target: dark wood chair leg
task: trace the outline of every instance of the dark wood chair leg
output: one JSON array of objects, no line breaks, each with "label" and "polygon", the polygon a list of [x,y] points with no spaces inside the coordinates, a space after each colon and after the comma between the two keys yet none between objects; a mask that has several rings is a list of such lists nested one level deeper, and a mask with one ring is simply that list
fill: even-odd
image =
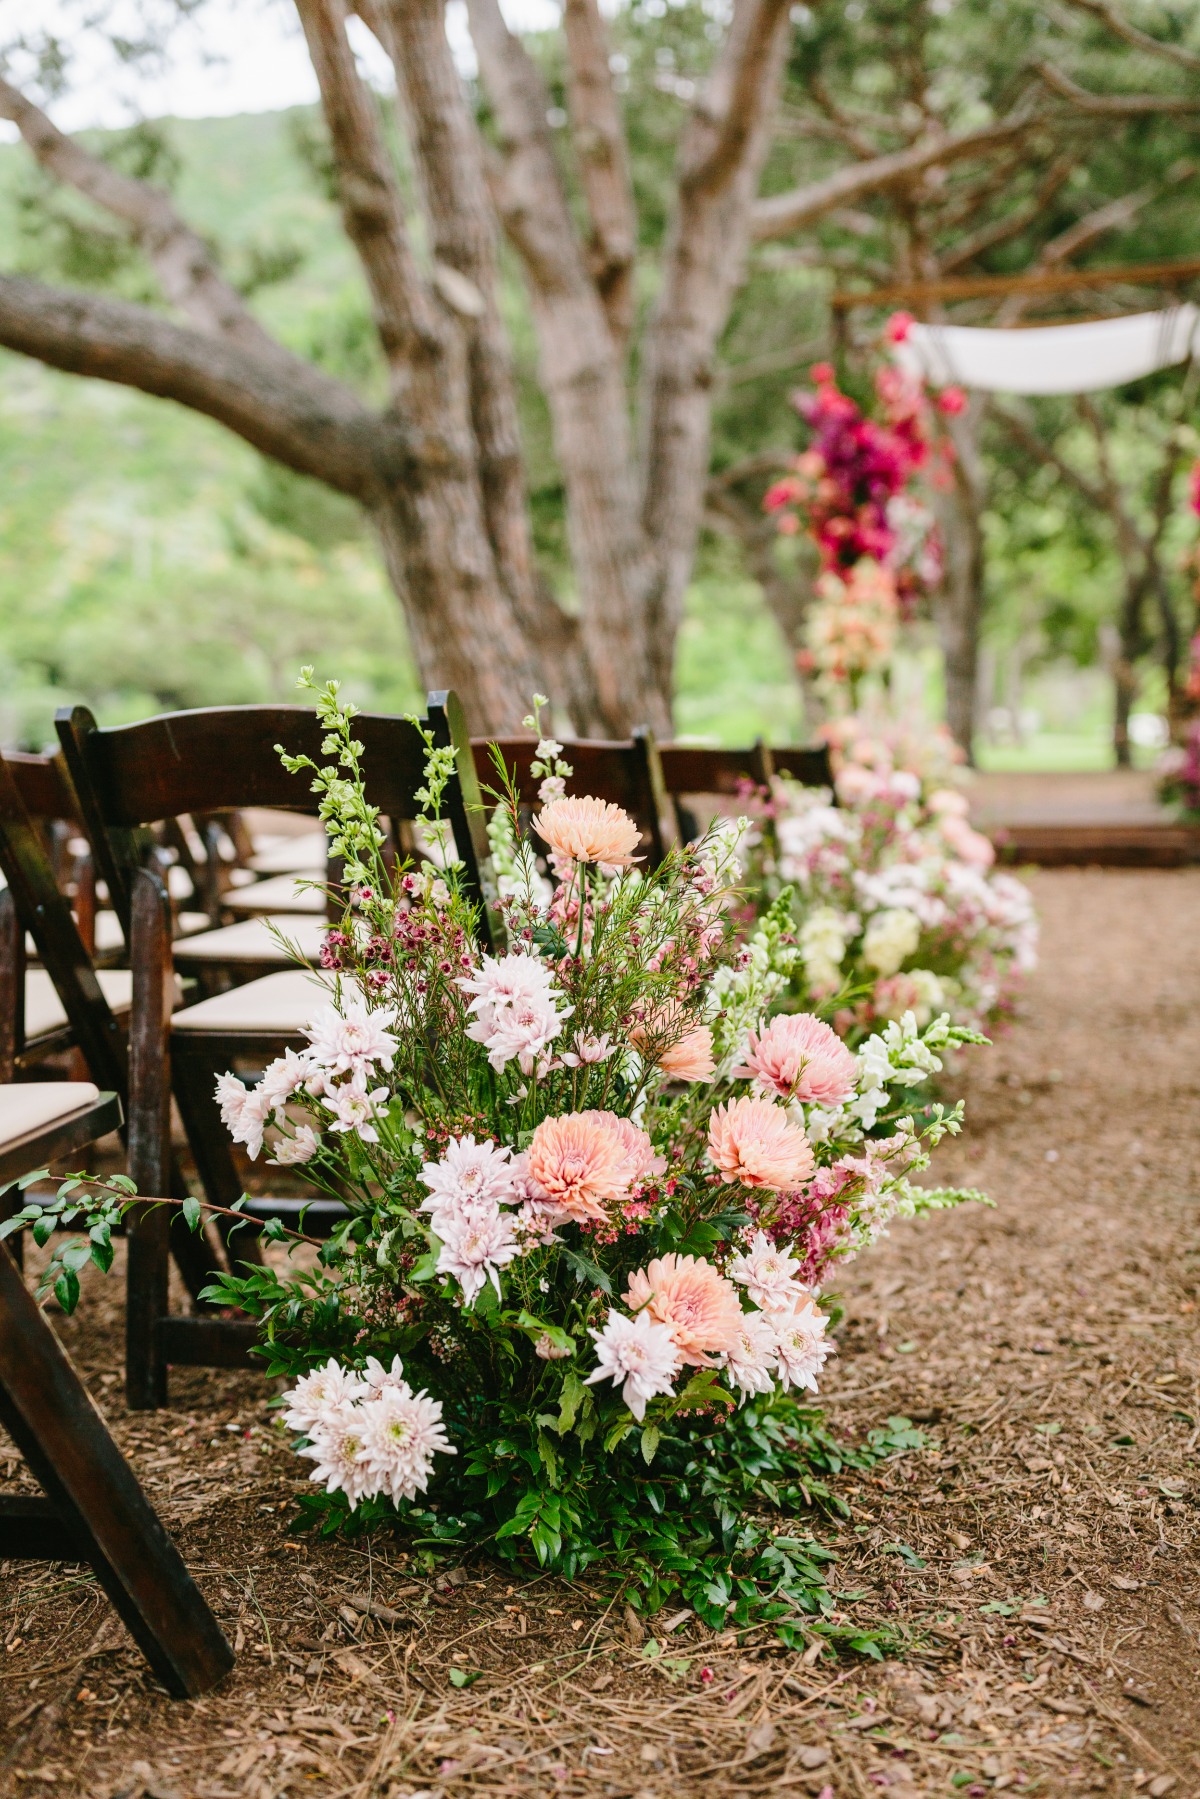
[{"label": "dark wood chair leg", "polygon": [[[172,997],[171,914],[165,885],[156,873],[143,868],[134,877],[131,899],[131,959],[134,989],[129,1055],[129,1096],[128,1143],[130,1176],[143,1199],[165,1198],[170,1190],[169,1102],[170,1098],[169,1030]],[[167,1368],[159,1341],[159,1326],[169,1309],[170,1212],[165,1206],[135,1206],[127,1217],[126,1395],[130,1409],[152,1409],[167,1403]]]},{"label": "dark wood chair leg", "polygon": [[207,1604],[43,1314],[29,1293],[5,1245],[0,1244],[0,1419],[47,1495],[41,1504],[23,1497],[0,1505],[0,1559],[23,1556],[86,1559],[159,1680],[174,1696],[195,1698],[213,1687],[233,1666],[234,1655]]}]

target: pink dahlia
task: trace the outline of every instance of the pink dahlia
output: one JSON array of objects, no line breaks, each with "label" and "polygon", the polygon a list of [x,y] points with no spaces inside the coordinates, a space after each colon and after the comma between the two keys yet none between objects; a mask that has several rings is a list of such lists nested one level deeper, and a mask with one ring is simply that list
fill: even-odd
[{"label": "pink dahlia", "polygon": [[748,1096],[730,1101],[714,1110],[709,1122],[708,1153],[717,1168],[729,1182],[781,1191],[801,1187],[813,1174],[814,1154],[803,1132],[788,1117],[782,1107],[764,1099]]},{"label": "pink dahlia", "polygon": [[629,1147],[612,1127],[613,1115],[600,1113],[565,1114],[544,1120],[534,1131],[528,1150],[528,1176],[540,1193],[576,1220],[604,1220],[606,1203],[620,1197],[628,1188]]},{"label": "pink dahlia", "polygon": [[854,1092],[858,1076],[855,1058],[829,1026],[810,1014],[782,1014],[773,1019],[759,1035],[749,1033],[745,1065],[733,1071],[737,1076],[753,1078],[759,1088],[781,1096],[824,1105],[839,1105]]},{"label": "pink dahlia", "polygon": [[631,1275],[624,1297],[626,1305],[639,1313],[644,1309],[672,1332],[683,1361],[695,1366],[708,1366],[710,1355],[725,1353],[737,1345],[743,1325],[742,1308],[735,1288],[704,1258],[666,1254]]},{"label": "pink dahlia", "polygon": [[658,1066],[662,1073],[674,1080],[703,1082],[711,1080],[715,1071],[712,1032],[708,1026],[700,1025],[688,1032],[658,1058]]},{"label": "pink dahlia", "polygon": [[579,1118],[591,1121],[615,1137],[622,1149],[624,1156],[621,1193],[643,1181],[652,1174],[661,1173],[665,1166],[663,1159],[657,1155],[648,1134],[630,1120],[608,1111],[591,1110],[576,1114]]},{"label": "pink dahlia", "polygon": [[606,869],[616,869],[630,864],[641,834],[628,814],[614,804],[589,797],[567,797],[551,801],[533,818],[533,823],[554,854],[574,862],[595,863]]}]

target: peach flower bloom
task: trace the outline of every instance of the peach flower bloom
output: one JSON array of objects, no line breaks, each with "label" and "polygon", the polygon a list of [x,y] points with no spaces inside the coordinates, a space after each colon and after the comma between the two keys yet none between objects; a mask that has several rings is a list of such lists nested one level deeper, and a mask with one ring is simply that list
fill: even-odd
[{"label": "peach flower bloom", "polygon": [[658,1067],[667,1077],[678,1080],[703,1082],[711,1080],[715,1071],[712,1033],[709,1027],[701,1025],[691,1030],[662,1054],[658,1061]]},{"label": "peach flower bloom", "polygon": [[758,1088],[789,1098],[826,1105],[840,1104],[854,1092],[857,1081],[857,1060],[829,1026],[811,1014],[780,1014],[759,1033],[749,1032],[745,1064],[732,1072],[738,1077],[753,1078]]},{"label": "peach flower bloom", "polygon": [[549,802],[532,821],[554,854],[574,862],[596,863],[606,870],[615,870],[634,862],[633,851],[640,840],[640,832],[626,812],[616,805],[590,797],[567,797]]},{"label": "peach flower bloom", "polygon": [[630,1040],[644,1057],[648,1056],[648,1043],[654,1040],[668,1039],[677,1031],[681,1033],[668,1047],[660,1049],[653,1059],[660,1071],[669,1078],[682,1081],[709,1081],[715,1072],[712,1034],[709,1027],[702,1025],[683,1030],[684,1019],[678,1006],[671,1005],[659,1009],[647,1020],[634,1026],[630,1033]]},{"label": "peach flower bloom", "polygon": [[543,1120],[534,1131],[528,1150],[528,1175],[537,1190],[576,1221],[605,1219],[605,1204],[629,1190],[629,1150],[620,1133],[611,1129],[610,1114],[565,1114]]},{"label": "peach flower bloom", "polygon": [[663,1172],[666,1165],[664,1159],[657,1155],[648,1134],[630,1120],[608,1111],[589,1110],[573,1116],[590,1121],[611,1134],[620,1144],[624,1157],[621,1194],[645,1180],[649,1175]]},{"label": "peach flower bloom", "polygon": [[717,1168],[730,1182],[780,1191],[799,1188],[811,1177],[814,1166],[813,1152],[803,1132],[793,1124],[782,1107],[765,1099],[748,1096],[732,1100],[714,1110],[709,1122],[708,1153]]},{"label": "peach flower bloom", "polygon": [[706,1367],[712,1354],[725,1352],[736,1345],[743,1325],[742,1309],[736,1289],[704,1258],[666,1254],[631,1275],[624,1298],[630,1310],[647,1309],[652,1317],[670,1329],[685,1363]]}]

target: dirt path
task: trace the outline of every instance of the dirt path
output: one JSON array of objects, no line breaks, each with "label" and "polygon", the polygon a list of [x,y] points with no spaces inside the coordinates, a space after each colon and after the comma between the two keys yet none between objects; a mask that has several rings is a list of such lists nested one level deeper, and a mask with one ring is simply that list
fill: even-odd
[{"label": "dirt path", "polygon": [[[928,1446],[852,1486],[853,1522],[821,1536],[841,1554],[837,1582],[845,1615],[913,1632],[912,1655],[883,1667],[805,1665],[797,1655],[703,1636],[685,1621],[659,1652],[583,1590],[550,1580],[521,1587],[481,1566],[430,1579],[392,1546],[299,1544],[283,1535],[297,1467],[269,1427],[261,1387],[244,1377],[181,1375],[171,1413],[118,1422],[121,1435],[242,1654],[225,1689],[197,1705],[172,1706],[152,1689],[92,1585],[70,1569],[0,1568],[0,1791],[182,1799],[271,1799],[303,1793],[379,1799],[456,1799],[456,1795],[855,1795],[1033,1793],[1200,1794],[1200,1173],[1200,870],[1177,873],[1046,873],[1035,880],[1045,925],[1043,962],[1018,1027],[964,1077],[971,1127],[936,1170],[990,1190],[998,1206],[902,1227],[844,1282],[850,1321],[830,1389],[831,1419],[859,1431],[894,1413],[920,1421]],[[95,1288],[65,1335],[100,1391],[113,1391],[119,1308]],[[370,1600],[404,1614],[401,1625],[370,1618]]]}]

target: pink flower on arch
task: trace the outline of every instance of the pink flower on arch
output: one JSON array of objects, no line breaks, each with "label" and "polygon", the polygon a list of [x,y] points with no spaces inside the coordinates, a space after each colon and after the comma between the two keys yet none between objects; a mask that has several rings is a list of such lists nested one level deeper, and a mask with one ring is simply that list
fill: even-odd
[{"label": "pink flower on arch", "polygon": [[749,1032],[745,1064],[732,1071],[737,1077],[752,1078],[759,1089],[786,1098],[830,1106],[842,1103],[856,1090],[857,1065],[853,1055],[829,1026],[811,1014],[780,1014],[759,1033]]}]

